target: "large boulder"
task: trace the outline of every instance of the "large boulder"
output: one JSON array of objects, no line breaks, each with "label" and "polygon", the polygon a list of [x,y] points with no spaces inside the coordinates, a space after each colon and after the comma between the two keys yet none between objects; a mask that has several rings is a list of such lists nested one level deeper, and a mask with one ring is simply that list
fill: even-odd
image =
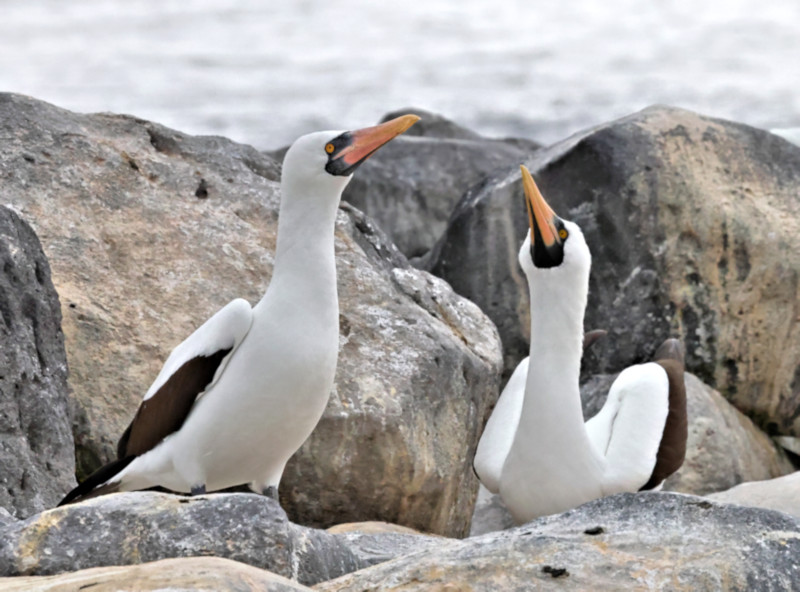
[{"label": "large boulder", "polygon": [[[4,526],[0,538],[0,576],[49,575],[103,566],[138,564],[170,558],[213,556],[230,559],[267,570],[307,585],[333,578],[426,546],[439,539],[420,535],[400,534],[348,536],[300,526],[290,522],[285,513],[272,498],[254,494],[215,494],[190,498],[155,492],[134,492],[101,497],[43,512],[26,520]],[[371,553],[371,549],[380,548],[380,553]]]},{"label": "large boulder", "polygon": [[284,512],[272,498],[253,494],[218,494],[189,498],[154,492],[135,492],[101,497],[47,511],[5,528],[0,545],[0,576],[47,575],[103,566],[136,564],[170,558],[209,555],[231,559],[262,568],[306,584],[312,584],[363,567],[345,545],[332,534],[291,524]]},{"label": "large boulder", "polygon": [[[279,163],[251,148],[217,137],[193,137],[129,116],[75,114],[20,95],[0,95],[0,146],[4,197],[33,222],[52,265],[54,281],[65,307],[63,324],[76,407],[75,434],[81,476],[114,456],[114,446],[170,350],[214,312],[236,296],[258,301],[268,283],[272,268],[279,197]],[[348,521],[385,520],[448,535],[465,535],[478,485],[468,465],[488,409],[496,397],[501,363],[499,339],[491,322],[473,304],[455,295],[446,283],[413,268],[368,219],[348,206],[337,217],[336,243],[339,280],[341,345],[335,392],[316,432],[288,466],[280,492],[292,518],[322,526]]]},{"label": "large boulder", "polygon": [[139,592],[174,590],[184,592],[240,592],[244,590],[257,590],[261,592],[309,592],[310,588],[273,573],[231,560],[214,557],[168,559],[142,564],[93,568],[52,576],[25,576],[9,578],[0,578],[0,589],[4,592],[71,592],[90,589],[94,592],[116,592],[122,590],[135,590]]},{"label": "large boulder", "polygon": [[410,112],[420,115],[422,119],[405,134],[394,140],[361,166],[344,193],[343,198],[375,219],[401,251],[410,258],[424,255],[435,243],[445,230],[450,213],[465,191],[497,170],[507,170],[529,159],[539,146],[520,140],[501,140],[484,138],[441,117],[418,109],[406,109],[388,114],[386,119]]},{"label": "large boulder", "polygon": [[711,494],[707,497],[720,502],[771,509],[790,514],[800,519],[800,470],[791,474],[773,479],[742,483],[728,490]]},{"label": "large boulder", "polygon": [[[585,327],[608,329],[609,336],[587,354],[583,375],[616,372],[633,363],[649,360],[657,346],[670,334],[679,335],[685,344],[687,369],[715,388],[770,433],[800,435],[800,324],[796,315],[800,307],[800,201],[800,148],[766,131],[666,107],[655,107],[577,135],[537,153],[528,162],[544,195],[561,216],[580,224],[594,257]],[[518,170],[474,187],[460,200],[445,234],[427,258],[426,266],[480,306],[495,321],[503,340],[507,372],[528,352],[529,321],[527,284],[517,262],[517,252],[528,226]]]},{"label": "large boulder", "polygon": [[620,494],[591,502],[559,515],[542,518],[511,530],[443,544],[438,549],[421,551],[315,586],[318,592],[377,590],[467,590],[476,591],[548,589],[591,590],[672,589],[703,590],[792,590],[800,588],[800,570],[796,569],[800,550],[800,520],[780,512],[714,503],[704,498],[668,493]]},{"label": "large boulder", "polygon": [[[6,207],[0,207],[0,264],[3,270],[0,276],[0,467],[0,506],[19,518],[27,517],[57,502],[65,490],[74,485],[74,457],[68,405],[67,368],[59,299],[52,282],[50,268],[36,234],[27,223]],[[7,203],[6,180],[0,173],[0,195]],[[0,170],[8,167],[0,152]]]}]

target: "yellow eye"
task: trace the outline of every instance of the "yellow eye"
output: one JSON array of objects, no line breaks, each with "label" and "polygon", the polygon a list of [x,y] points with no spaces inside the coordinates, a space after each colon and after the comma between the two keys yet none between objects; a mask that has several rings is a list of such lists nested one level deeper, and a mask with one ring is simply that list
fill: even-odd
[{"label": "yellow eye", "polygon": [[567,230],[562,228],[562,229],[559,230],[559,237],[563,240],[567,238],[569,233],[568,232]]},{"label": "yellow eye", "polygon": [[333,144],[332,143],[328,143],[327,145],[326,143],[325,149],[326,153],[331,154],[334,152],[335,148]]}]

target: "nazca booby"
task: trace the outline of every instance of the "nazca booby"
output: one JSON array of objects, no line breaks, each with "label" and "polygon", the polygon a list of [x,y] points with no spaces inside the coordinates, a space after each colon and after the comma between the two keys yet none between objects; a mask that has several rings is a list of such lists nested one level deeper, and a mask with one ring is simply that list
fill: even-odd
[{"label": "nazca booby", "polygon": [[253,308],[244,298],[231,301],[172,351],[119,442],[118,459],[99,469],[65,497],[61,504],[114,491],[128,491],[160,486],[179,492],[202,493],[248,483],[253,490],[275,497],[286,462],[308,437],[322,415],[332,389],[338,353],[339,317],[334,250],[334,227],[341,194],[357,166],[387,142],[413,125],[419,117],[406,115],[373,127],[351,132],[328,131],[309,134],[297,139],[287,152],[283,162],[276,251],[272,279],[262,299]]},{"label": "nazca booby", "polygon": [[519,363],[504,389],[480,439],[474,461],[474,469],[487,490],[499,494],[517,523],[556,513],[606,495],[656,488],[684,461],[687,433],[687,424],[682,345],[676,339],[668,339],[656,352],[655,361],[625,368],[611,386],[606,403],[596,415],[584,423],[579,390],[579,374],[591,255],[580,228],[575,223],[560,219],[543,198],[527,168],[521,167],[530,228],[519,252],[519,261],[527,278],[530,292],[531,326],[530,355]]}]

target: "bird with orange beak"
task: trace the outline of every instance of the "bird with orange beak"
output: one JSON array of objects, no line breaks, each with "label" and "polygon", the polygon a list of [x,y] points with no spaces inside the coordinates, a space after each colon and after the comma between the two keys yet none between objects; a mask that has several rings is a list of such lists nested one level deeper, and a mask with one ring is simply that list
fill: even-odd
[{"label": "bird with orange beak", "polygon": [[99,469],[65,497],[61,504],[115,491],[128,491],[160,486],[179,492],[198,494],[247,483],[255,491],[275,496],[286,462],[309,436],[323,413],[333,386],[338,352],[339,316],[334,249],[334,225],[341,194],[357,167],[385,144],[419,120],[416,115],[406,115],[373,127],[352,131],[317,132],[298,138],[286,153],[282,171],[278,232],[273,274],[265,294],[255,306],[240,298],[230,302],[175,348],[154,380],[118,445],[118,459]]},{"label": "bird with orange beak", "polygon": [[622,371],[611,387],[604,407],[593,417],[584,423],[579,388],[580,363],[584,344],[583,322],[588,293],[591,255],[579,225],[560,218],[543,197],[526,166],[520,169],[530,229],[519,250],[519,262],[527,278],[530,295],[531,339],[529,357],[520,362],[501,395],[481,437],[474,461],[475,471],[488,490],[499,494],[518,523],[563,511],[602,496],[658,487],[685,459],[687,424],[682,345],[675,339],[668,340],[657,350],[654,362],[632,366]]}]

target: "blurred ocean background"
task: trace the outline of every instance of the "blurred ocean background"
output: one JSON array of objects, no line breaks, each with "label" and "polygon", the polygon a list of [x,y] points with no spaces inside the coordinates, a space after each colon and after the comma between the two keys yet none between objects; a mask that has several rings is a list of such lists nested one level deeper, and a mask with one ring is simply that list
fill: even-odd
[{"label": "blurred ocean background", "polygon": [[657,102],[768,128],[800,127],[800,0],[604,0],[539,1],[533,0],[327,0],[24,0],[0,0],[0,90],[27,94],[78,112],[126,112],[194,134],[218,134],[265,149],[283,146],[304,132],[326,128],[343,129],[368,125],[390,110],[411,105],[430,109],[488,136],[522,136],[549,144],[585,127],[623,116]]}]

